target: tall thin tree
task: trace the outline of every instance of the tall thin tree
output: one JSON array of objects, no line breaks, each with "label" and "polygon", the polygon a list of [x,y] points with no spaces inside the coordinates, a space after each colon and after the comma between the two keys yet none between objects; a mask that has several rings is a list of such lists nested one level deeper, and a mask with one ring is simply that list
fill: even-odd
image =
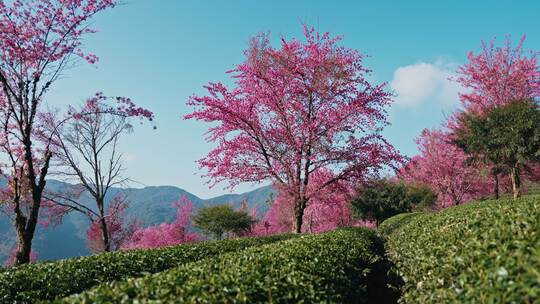
[{"label": "tall thin tree", "polygon": [[[56,128],[54,135],[55,167],[54,173],[68,180],[75,181],[83,191],[79,191],[76,196],[72,193],[52,192],[47,193],[48,199],[64,206],[69,210],[79,211],[88,216],[92,225],[98,223],[101,231],[104,251],[111,251],[111,234],[108,225],[109,221],[106,217],[112,212],[107,212],[106,203],[107,196],[113,187],[125,184],[129,180],[124,175],[123,154],[118,151],[118,142],[122,135],[132,131],[131,119],[135,116],[147,117],[151,119],[152,114],[144,109],[137,111],[123,111],[117,108],[112,108],[104,103],[108,98],[98,93],[94,98],[89,99],[80,110],[71,115],[75,118]],[[80,199],[84,193],[90,194],[95,202],[95,208],[85,205]],[[128,99],[123,102],[130,102]]]},{"label": "tall thin tree", "polygon": [[17,237],[16,264],[29,263],[32,243],[37,224],[48,172],[52,155],[50,148],[51,136],[46,133],[42,125],[48,114],[44,107],[46,93],[70,65],[77,56],[91,63],[98,61],[95,55],[82,51],[80,47],[84,36],[94,31],[88,27],[88,21],[97,13],[115,5],[115,0],[76,0],[66,1],[44,0],[17,0],[0,2],[0,148],[7,160],[3,164],[4,171],[9,177],[9,204]]}]

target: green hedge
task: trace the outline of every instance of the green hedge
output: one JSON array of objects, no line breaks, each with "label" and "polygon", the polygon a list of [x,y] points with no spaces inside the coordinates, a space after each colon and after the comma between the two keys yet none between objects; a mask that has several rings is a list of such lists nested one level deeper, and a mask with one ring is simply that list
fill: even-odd
[{"label": "green hedge", "polygon": [[256,238],[248,238],[220,241],[210,241],[155,249],[133,250],[115,252],[53,262],[33,264],[7,269],[0,273],[0,303],[30,303],[39,299],[44,300],[62,297],[82,291],[99,284],[129,277],[136,277],[151,273],[155,273],[190,262],[227,252],[237,251],[250,247],[274,242],[291,238],[292,234]]},{"label": "green hedge", "polygon": [[258,303],[262,302],[283,303],[358,303],[369,302],[374,291],[369,284],[377,281],[377,272],[383,248],[379,243],[375,232],[365,229],[353,228],[315,235],[306,235],[290,240],[258,247],[249,248],[241,252],[226,254],[188,264],[154,275],[101,285],[86,292],[63,299],[57,303],[218,303]]},{"label": "green hedge", "polygon": [[424,214],[420,212],[416,212],[414,213],[404,213],[396,215],[384,221],[383,222],[378,228],[379,233],[383,235],[385,235],[389,234],[410,222],[411,221],[417,216]]},{"label": "green hedge", "polygon": [[395,265],[395,270],[403,279],[401,302],[407,303],[538,303],[540,296],[540,196],[532,196],[515,201],[510,199],[472,203],[447,209],[438,213],[414,215],[399,215],[384,222],[378,230],[384,235],[388,257]]}]

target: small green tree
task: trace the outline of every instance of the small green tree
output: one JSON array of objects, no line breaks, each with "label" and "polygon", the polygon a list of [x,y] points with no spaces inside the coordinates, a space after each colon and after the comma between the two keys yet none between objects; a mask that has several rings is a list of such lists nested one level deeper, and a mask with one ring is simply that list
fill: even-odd
[{"label": "small green tree", "polygon": [[507,105],[497,107],[483,115],[461,114],[459,125],[455,132],[455,143],[467,153],[492,165],[498,171],[506,169],[510,172],[512,181],[513,197],[517,198],[521,196],[521,171],[528,163],[540,161],[540,110],[538,104],[531,100],[517,100]]},{"label": "small green tree", "polygon": [[249,230],[255,222],[245,210],[240,210],[236,211],[229,205],[224,204],[220,205],[210,206],[201,208],[193,218],[193,223],[194,227],[201,229],[204,233],[213,235],[217,239],[222,239],[224,234],[232,232],[238,234]]},{"label": "small green tree", "polygon": [[362,186],[357,189],[357,194],[351,201],[351,208],[354,216],[361,219],[375,221],[377,226],[386,219],[397,214],[408,212],[415,210],[427,208],[433,205],[436,200],[436,196],[431,189],[426,186],[420,185],[408,185],[400,181],[391,181],[384,178],[379,180],[373,180]]}]

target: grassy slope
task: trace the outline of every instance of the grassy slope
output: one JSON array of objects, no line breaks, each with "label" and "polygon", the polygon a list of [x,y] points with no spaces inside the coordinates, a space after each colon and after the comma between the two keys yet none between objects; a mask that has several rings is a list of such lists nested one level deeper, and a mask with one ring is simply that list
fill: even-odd
[{"label": "grassy slope", "polygon": [[388,256],[395,265],[395,269],[404,281],[402,299],[406,303],[447,303],[451,302],[496,303],[536,303],[540,297],[540,196],[534,195],[515,201],[507,199],[483,201],[446,209],[437,213],[416,213],[399,215],[389,219],[382,224],[379,231],[386,240],[386,248]]}]

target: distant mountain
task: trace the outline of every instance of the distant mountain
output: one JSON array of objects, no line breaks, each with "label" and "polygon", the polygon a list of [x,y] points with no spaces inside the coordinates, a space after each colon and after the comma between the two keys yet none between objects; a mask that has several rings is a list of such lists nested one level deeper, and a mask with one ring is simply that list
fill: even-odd
[{"label": "distant mountain", "polygon": [[[107,199],[111,198],[120,193],[126,196],[130,203],[126,213],[128,218],[137,218],[143,226],[155,225],[167,221],[172,221],[175,215],[175,210],[172,205],[182,194],[193,202],[195,210],[204,206],[228,203],[237,209],[244,200],[250,208],[254,208],[259,215],[265,213],[268,208],[268,202],[273,195],[274,191],[271,186],[264,186],[242,194],[228,194],[204,200],[180,188],[173,186],[150,186],[142,188],[112,188]],[[39,226],[33,244],[40,260],[51,260],[90,254],[86,247],[85,238],[86,230],[89,224],[87,218],[78,213],[74,212],[65,217],[60,225],[44,229]],[[0,238],[4,241],[0,248],[5,248],[13,243],[14,237],[8,217],[0,212]],[[48,180],[47,188],[53,191],[69,189],[75,185],[55,180]],[[91,197],[86,194],[80,199],[84,203],[93,206]],[[4,252],[0,252],[0,263],[5,259]],[[0,180],[0,184],[5,181]]]}]

